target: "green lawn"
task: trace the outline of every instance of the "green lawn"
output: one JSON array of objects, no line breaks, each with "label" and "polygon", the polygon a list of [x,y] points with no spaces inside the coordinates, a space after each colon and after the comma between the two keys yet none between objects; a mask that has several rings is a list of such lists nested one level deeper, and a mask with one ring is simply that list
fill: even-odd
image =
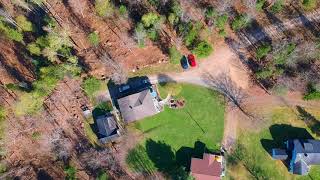
[{"label": "green lawn", "polygon": [[[312,166],[309,176],[301,176],[289,174],[289,173],[285,165],[280,160],[273,160],[268,153],[271,148],[281,146],[281,142],[288,138],[307,138],[311,135],[316,138],[315,134],[314,134],[299,117],[299,112],[295,110],[295,112],[288,108],[275,108],[271,114],[271,125],[258,132],[252,132],[245,130],[240,130],[240,135],[238,139],[238,147],[233,155],[229,160],[228,167],[228,179],[301,179],[320,179],[320,166]],[[310,113],[312,113],[315,117],[319,119],[318,113],[313,110],[305,109]],[[235,156],[240,158],[235,160]]]},{"label": "green lawn", "polygon": [[[183,146],[189,147],[193,147],[195,142],[198,140],[204,143],[209,149],[216,150],[220,148],[220,143],[222,139],[224,126],[224,110],[225,106],[221,97],[218,93],[208,89],[187,84],[183,84],[181,93],[177,96],[186,99],[186,106],[182,109],[171,109],[166,107],[164,111],[152,117],[150,117],[136,123],[135,127],[144,133],[146,137],[158,141],[163,141],[177,151]],[[164,92],[161,88],[160,88],[160,92]]]},{"label": "green lawn", "polygon": [[[143,133],[143,141],[128,153],[127,160],[128,165],[133,170],[150,174],[157,170],[169,176],[173,179],[187,179],[188,174],[184,171],[190,164],[191,156],[201,155],[205,149],[211,151],[218,150],[223,136],[224,124],[224,114],[225,106],[222,96],[212,90],[188,84],[181,84],[182,88],[181,92],[176,97],[185,99],[187,105],[182,109],[171,109],[166,107],[163,112],[135,123],[133,126]],[[158,86],[162,97],[166,97],[166,93],[165,87]]]}]

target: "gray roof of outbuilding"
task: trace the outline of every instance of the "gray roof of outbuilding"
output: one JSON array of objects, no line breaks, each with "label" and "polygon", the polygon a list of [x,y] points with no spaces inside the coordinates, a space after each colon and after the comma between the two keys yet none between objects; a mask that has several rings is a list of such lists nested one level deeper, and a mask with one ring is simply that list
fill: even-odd
[{"label": "gray roof of outbuilding", "polygon": [[105,114],[107,115],[100,116],[96,118],[97,126],[98,126],[98,130],[99,134],[103,135],[104,136],[109,136],[115,133],[115,132],[118,128],[115,120],[113,115],[111,114]]},{"label": "gray roof of outbuilding", "polygon": [[158,112],[154,104],[153,98],[150,93],[150,89],[148,89],[137,93],[121,98],[117,100],[121,114],[124,120],[128,123],[145,118],[146,117],[151,116],[158,113]]}]

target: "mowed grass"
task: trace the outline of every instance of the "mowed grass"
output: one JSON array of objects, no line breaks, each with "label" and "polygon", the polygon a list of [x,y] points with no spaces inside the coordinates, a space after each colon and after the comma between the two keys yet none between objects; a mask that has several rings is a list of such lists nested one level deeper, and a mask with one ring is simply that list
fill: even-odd
[{"label": "mowed grass", "polygon": [[[269,153],[269,149],[280,144],[282,140],[288,137],[293,138],[302,138],[308,134],[316,138],[315,134],[311,131],[301,119],[298,111],[282,107],[272,109],[271,121],[271,125],[258,132],[253,132],[249,130],[240,130],[238,141],[239,145],[235,152],[242,154],[242,159],[235,163],[233,161],[229,161],[228,166],[228,179],[320,179],[320,166],[312,166],[311,170],[308,176],[293,175],[289,173],[286,166],[281,161],[272,159]],[[320,119],[319,112],[314,109],[304,109],[313,115],[319,120]]]},{"label": "mowed grass", "polygon": [[[215,92],[206,88],[188,84],[182,84],[182,90],[176,98],[183,98],[186,102],[186,106],[181,109],[171,109],[166,107],[163,112],[151,117],[149,117],[136,123],[135,127],[144,133],[145,139],[151,139],[155,141],[162,141],[170,146],[175,151],[179,150],[182,147],[188,147],[193,148],[196,141],[200,141],[205,144],[208,149],[213,150],[218,150],[223,136],[224,124],[224,115],[225,105],[222,96]],[[162,97],[166,96],[164,87],[158,86]]]}]

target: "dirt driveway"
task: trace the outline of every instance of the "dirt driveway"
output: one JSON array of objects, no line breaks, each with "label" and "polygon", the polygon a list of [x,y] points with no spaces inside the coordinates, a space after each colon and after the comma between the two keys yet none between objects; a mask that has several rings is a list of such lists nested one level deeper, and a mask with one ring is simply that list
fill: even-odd
[{"label": "dirt driveway", "polygon": [[225,43],[221,43],[216,45],[214,53],[206,59],[199,60],[198,67],[187,70],[181,73],[167,73],[154,75],[150,75],[149,77],[152,83],[166,82],[170,81],[183,82],[191,83],[203,86],[208,86],[201,78],[204,73],[209,73],[215,76],[219,75],[221,73],[225,73],[230,76],[233,81],[240,87],[246,90],[249,86],[249,75],[246,70],[245,66],[238,60],[238,58],[232,51]]}]

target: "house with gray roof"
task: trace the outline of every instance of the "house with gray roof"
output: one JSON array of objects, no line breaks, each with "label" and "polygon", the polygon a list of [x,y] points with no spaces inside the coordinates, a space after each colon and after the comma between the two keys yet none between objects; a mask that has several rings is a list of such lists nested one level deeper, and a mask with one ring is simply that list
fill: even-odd
[{"label": "house with gray roof", "polygon": [[128,123],[148,117],[156,114],[160,112],[159,108],[158,107],[158,102],[157,98],[153,95],[154,92],[152,88],[148,89],[146,89],[140,92],[135,93],[121,98],[117,100],[120,112],[125,122]]},{"label": "house with gray roof", "polygon": [[98,131],[98,133],[99,141],[103,144],[114,141],[115,140],[120,136],[119,127],[118,129],[117,123],[114,117],[111,113],[110,113],[105,114],[105,115],[97,117],[96,120]]},{"label": "house with gray roof", "polygon": [[286,149],[272,149],[272,157],[275,159],[285,160],[289,160],[289,171],[294,174],[304,175],[308,174],[311,165],[319,165],[320,163],[320,140],[308,139],[304,140],[300,139],[296,139],[292,140],[288,140],[286,143]]}]

